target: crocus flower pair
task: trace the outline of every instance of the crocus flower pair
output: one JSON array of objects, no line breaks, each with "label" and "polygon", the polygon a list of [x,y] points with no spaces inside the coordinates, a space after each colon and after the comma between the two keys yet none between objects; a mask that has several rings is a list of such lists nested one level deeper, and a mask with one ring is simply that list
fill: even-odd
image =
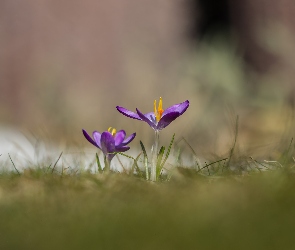
[{"label": "crocus flower pair", "polygon": [[[160,96],[159,106],[156,105],[156,99],[154,102],[154,112],[151,112],[144,114],[137,109],[136,108],[136,113],[119,106],[116,107],[119,112],[128,117],[146,122],[151,127],[157,132],[168,126],[169,124],[185,112],[189,106],[189,102],[188,100],[184,102],[171,106],[164,111],[163,106],[162,98]],[[92,134],[93,138],[83,129],[83,133],[86,139],[95,146],[102,150],[103,154],[107,157],[109,163],[117,152],[124,152],[131,148],[125,145],[129,144],[135,137],[136,133],[131,134],[130,136],[125,139],[126,135],[125,131],[120,129],[117,133],[115,129],[110,128],[101,134],[95,130]]]}]

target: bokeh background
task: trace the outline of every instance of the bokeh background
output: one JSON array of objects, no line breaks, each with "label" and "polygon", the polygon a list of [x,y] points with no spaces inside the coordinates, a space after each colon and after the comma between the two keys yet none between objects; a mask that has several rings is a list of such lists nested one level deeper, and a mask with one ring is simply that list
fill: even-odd
[{"label": "bokeh background", "polygon": [[291,0],[278,1],[272,0],[168,0],[87,0],[83,1],[47,0],[0,0],[0,126],[16,128],[35,137],[60,143],[80,145],[88,145],[81,132],[82,127],[90,132],[94,130],[102,131],[111,126],[119,129],[124,128],[129,134],[137,131],[136,146],[140,139],[148,144],[152,142],[153,132],[146,124],[126,118],[114,109],[118,105],[134,110],[138,108],[143,112],[153,111],[153,101],[161,96],[164,102],[164,108],[189,99],[191,104],[187,112],[160,133],[163,144],[167,143],[175,131],[177,140],[184,137],[197,153],[222,154],[228,150],[233,140],[236,115],[239,115],[239,146],[241,150],[257,153],[271,154],[293,136],[293,122],[295,55],[294,45],[295,19],[295,2]]}]

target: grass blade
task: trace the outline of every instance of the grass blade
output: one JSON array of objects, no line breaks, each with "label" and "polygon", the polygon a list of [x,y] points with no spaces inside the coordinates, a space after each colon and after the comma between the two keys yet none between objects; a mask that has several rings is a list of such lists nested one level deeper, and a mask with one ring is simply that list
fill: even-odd
[{"label": "grass blade", "polygon": [[126,170],[122,162],[118,156],[118,154],[116,154],[116,157],[123,170],[123,172],[126,172]]},{"label": "grass blade", "polygon": [[141,177],[143,177],[139,167],[137,163],[137,162],[139,158],[142,153],[141,153],[135,158],[132,157],[121,152],[119,152],[117,153],[128,158],[133,159],[134,162],[132,166],[132,169],[136,168],[136,170],[140,176]]},{"label": "grass blade", "polygon": [[238,127],[239,117],[238,114],[236,118],[235,133],[234,142],[232,148],[231,148],[229,156],[226,167],[228,168],[226,169],[229,169],[230,163],[233,155],[237,140],[238,132]]},{"label": "grass blade", "polygon": [[147,158],[147,155],[146,150],[143,143],[141,142],[143,141],[140,141],[140,145],[142,149],[144,156],[145,157]]},{"label": "grass blade", "polygon": [[96,159],[98,170],[99,173],[103,173],[103,169],[102,169],[98,154],[96,152]]},{"label": "grass blade", "polygon": [[291,147],[293,142],[293,138],[292,137],[290,143],[288,147],[282,154],[279,160],[279,161],[283,163],[281,164],[285,167],[287,167],[288,163],[290,163],[291,160],[292,162],[291,156],[290,158],[289,154],[291,150]]},{"label": "grass blade", "polygon": [[10,159],[15,169],[20,176],[20,173],[17,169],[9,153],[8,154]]},{"label": "grass blade", "polygon": [[52,169],[52,174],[54,172],[55,168],[63,153],[62,151],[55,163]]},{"label": "grass blade", "polygon": [[[219,162],[227,160],[229,158],[225,158],[223,159],[212,162],[208,164],[207,164],[198,170],[197,173],[206,168],[207,168],[209,172],[209,167],[208,169],[209,166]],[[210,173],[209,174],[210,176]]]},{"label": "grass blade", "polygon": [[148,163],[148,159],[147,155],[146,150],[143,143],[141,142],[143,141],[140,141],[140,145],[142,149],[142,151],[144,155],[144,163],[146,174],[146,180],[149,180],[149,176]]},{"label": "grass blade", "polygon": [[161,165],[162,159],[165,151],[165,147],[163,145],[160,149],[158,156],[157,163],[156,176],[156,178],[157,180],[160,175],[161,171],[161,168],[162,170]]},{"label": "grass blade", "polygon": [[175,133],[174,133],[171,140],[168,148],[164,159],[162,163],[161,164],[160,168],[162,169],[168,158],[170,154],[171,149],[174,141],[175,135]]}]

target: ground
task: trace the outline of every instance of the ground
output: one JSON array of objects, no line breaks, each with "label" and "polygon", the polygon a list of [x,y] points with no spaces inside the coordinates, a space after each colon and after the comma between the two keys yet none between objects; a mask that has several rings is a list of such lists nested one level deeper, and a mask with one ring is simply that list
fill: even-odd
[{"label": "ground", "polygon": [[261,172],[257,171],[242,175],[221,175],[213,177],[204,176],[191,169],[179,168],[169,182],[152,183],[137,177],[119,173],[99,174],[82,173],[74,175],[65,175],[46,173],[42,170],[26,170],[23,174],[8,173],[0,175],[0,215],[1,249],[230,249],[294,249],[295,243],[293,230],[295,221],[295,178],[293,173],[287,169]]}]

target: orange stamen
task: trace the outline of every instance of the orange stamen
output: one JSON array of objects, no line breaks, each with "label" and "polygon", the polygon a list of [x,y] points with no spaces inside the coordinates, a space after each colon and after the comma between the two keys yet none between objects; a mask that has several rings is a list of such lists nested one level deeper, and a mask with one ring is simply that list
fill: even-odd
[{"label": "orange stamen", "polygon": [[156,99],[154,102],[154,111],[155,117],[157,121],[158,122],[159,122],[161,118],[164,111],[162,107],[163,106],[162,103],[162,97],[160,97],[158,108],[157,110],[156,105]]}]

